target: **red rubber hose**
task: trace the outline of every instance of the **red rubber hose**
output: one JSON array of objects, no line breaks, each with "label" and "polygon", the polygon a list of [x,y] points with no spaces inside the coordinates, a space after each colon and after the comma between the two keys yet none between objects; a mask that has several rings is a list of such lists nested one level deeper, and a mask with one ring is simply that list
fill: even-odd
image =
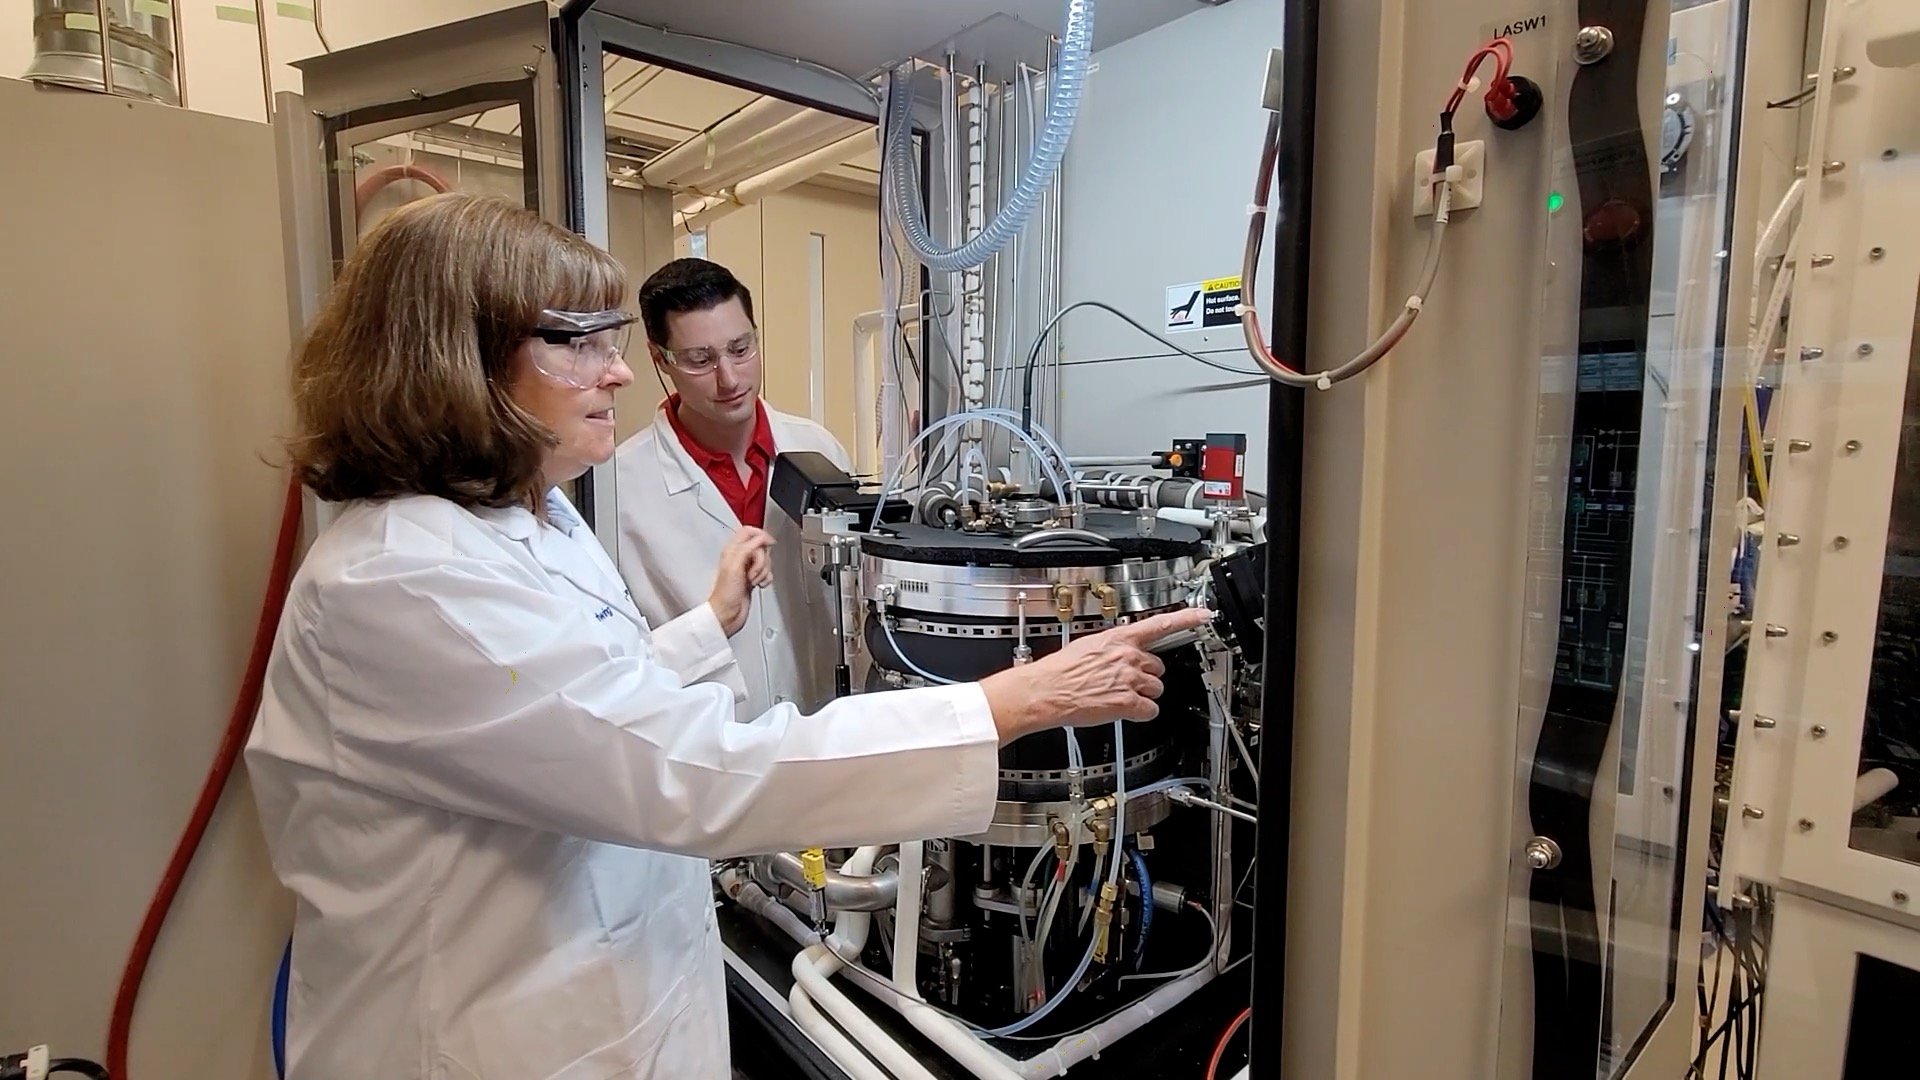
[{"label": "red rubber hose", "polygon": [[1207,1080],[1216,1080],[1218,1070],[1232,1037],[1250,1017],[1250,1009],[1243,1009],[1236,1017],[1220,1038],[1212,1055],[1206,1073]]},{"label": "red rubber hose", "polygon": [[288,485],[266,591],[245,674],[215,758],[188,823],[175,848],[164,875],[151,900],[126,963],[116,995],[108,1035],[107,1068],[112,1080],[127,1080],[130,1029],[143,979],[160,931],[244,747],[262,693],[266,668],[291,578],[302,512],[302,488],[296,479]]}]

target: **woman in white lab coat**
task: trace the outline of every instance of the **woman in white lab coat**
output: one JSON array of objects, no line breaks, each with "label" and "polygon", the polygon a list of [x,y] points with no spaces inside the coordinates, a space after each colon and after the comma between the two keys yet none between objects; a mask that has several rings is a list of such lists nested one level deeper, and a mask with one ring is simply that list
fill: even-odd
[{"label": "woman in white lab coat", "polygon": [[295,466],[311,490],[344,506],[310,550],[289,595],[246,759],[275,870],[297,899],[287,1024],[289,1080],[701,1080],[728,1077],[723,980],[706,859],[743,853],[978,833],[995,802],[997,746],[1032,730],[1152,716],[1162,668],[1141,644],[1206,617],[1190,611],[1120,629],[976,684],[857,696],[804,717],[788,704],[747,723],[732,723],[739,682],[726,637],[742,623],[755,577],[765,577],[764,534],[747,531],[730,547],[707,605],[654,629],[635,612],[608,557],[556,488],[613,453],[612,392],[633,378],[622,357],[624,273],[612,257],[513,203],[452,193],[402,207],[364,238],[297,354]]}]

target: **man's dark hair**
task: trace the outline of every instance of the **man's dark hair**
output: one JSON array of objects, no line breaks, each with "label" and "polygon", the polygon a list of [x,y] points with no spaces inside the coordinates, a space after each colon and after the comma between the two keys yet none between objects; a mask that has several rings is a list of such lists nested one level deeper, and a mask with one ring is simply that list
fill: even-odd
[{"label": "man's dark hair", "polygon": [[668,336],[667,318],[672,314],[708,310],[735,298],[739,300],[750,322],[755,319],[751,292],[724,266],[699,258],[682,258],[668,262],[652,274],[641,286],[637,297],[647,338],[657,346],[666,349]]}]

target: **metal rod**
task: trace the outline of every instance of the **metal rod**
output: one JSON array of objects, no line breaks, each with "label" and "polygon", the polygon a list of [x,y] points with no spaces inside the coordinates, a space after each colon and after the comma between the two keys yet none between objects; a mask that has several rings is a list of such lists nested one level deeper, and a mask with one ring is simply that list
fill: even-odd
[{"label": "metal rod", "polygon": [[[1263,778],[1255,850],[1257,866],[1251,1005],[1257,1029],[1271,1034],[1250,1040],[1250,1074],[1256,1076],[1281,1076],[1286,985],[1292,790],[1296,732],[1297,653],[1305,391],[1275,382],[1270,391],[1269,408],[1267,564],[1260,771]],[[1284,5],[1280,39],[1284,44],[1282,76],[1283,107],[1276,172],[1277,193],[1271,277],[1272,347],[1277,356],[1307,356],[1313,191],[1313,141],[1315,137],[1321,0],[1295,0]]]},{"label": "metal rod", "polygon": [[183,109],[188,108],[186,53],[184,42],[183,20],[176,0],[168,9],[173,47],[177,105]]},{"label": "metal rod", "polygon": [[272,67],[267,33],[267,21],[265,0],[254,0],[261,71],[263,82],[263,95],[266,121],[271,123],[274,116]]},{"label": "metal rod", "polygon": [[102,63],[103,89],[107,95],[116,95],[116,86],[112,68],[111,43],[109,8],[106,0],[94,0],[97,23],[97,35]]}]

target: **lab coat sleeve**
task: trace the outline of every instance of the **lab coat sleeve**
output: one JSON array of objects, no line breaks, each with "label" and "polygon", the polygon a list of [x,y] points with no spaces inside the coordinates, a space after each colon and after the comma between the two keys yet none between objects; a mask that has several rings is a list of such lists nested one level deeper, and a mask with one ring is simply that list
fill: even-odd
[{"label": "lab coat sleeve", "polygon": [[710,605],[702,604],[652,630],[653,647],[659,663],[678,675],[683,683],[690,684],[713,679],[730,690],[736,702],[746,698],[747,689],[724,631]]},{"label": "lab coat sleeve", "polygon": [[496,560],[384,553],[317,587],[310,631],[322,670],[334,769],[347,781],[450,811],[601,841],[716,858],[809,846],[844,847],[985,831],[997,791],[998,739],[984,693],[974,684],[869,694],[838,700],[805,721],[792,705],[782,705],[747,723],[735,723],[732,694],[711,682],[690,686],[644,652],[636,663],[632,638]]}]

